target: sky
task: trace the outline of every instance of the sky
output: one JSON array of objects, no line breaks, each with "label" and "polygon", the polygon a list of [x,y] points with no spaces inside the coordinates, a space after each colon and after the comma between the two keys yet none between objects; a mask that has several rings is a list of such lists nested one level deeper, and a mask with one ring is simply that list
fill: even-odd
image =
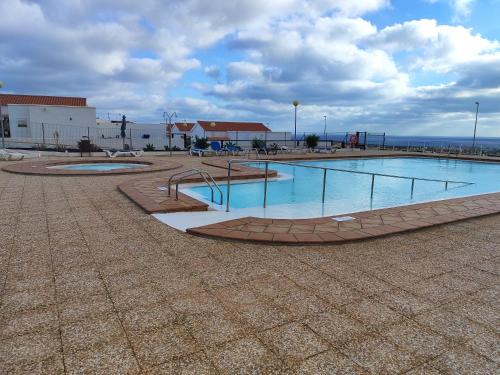
[{"label": "sky", "polygon": [[294,120],[293,100],[298,100],[297,127],[299,132],[323,132],[326,115],[328,132],[360,131],[383,132],[393,135],[436,135],[469,136],[473,130],[476,107],[475,102],[479,102],[478,136],[500,136],[500,0],[178,0],[42,0],[36,1],[0,0],[0,80],[4,82],[3,93],[80,96],[88,98],[89,105],[96,106],[98,117],[116,119],[124,112],[131,121],[151,123],[163,122],[162,113],[175,111],[180,121],[211,120],[260,121],[276,131],[292,131]]}]

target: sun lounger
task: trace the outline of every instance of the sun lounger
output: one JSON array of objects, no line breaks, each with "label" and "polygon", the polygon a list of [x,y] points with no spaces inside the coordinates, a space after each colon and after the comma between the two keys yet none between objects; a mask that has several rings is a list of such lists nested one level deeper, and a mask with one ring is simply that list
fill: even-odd
[{"label": "sun lounger", "polygon": [[113,158],[121,156],[127,156],[138,157],[143,155],[143,151],[141,150],[131,150],[119,151],[121,150],[114,151],[108,150],[104,150],[104,154],[105,153],[107,157]]},{"label": "sun lounger", "polygon": [[190,148],[189,153],[192,156],[196,155],[200,157],[205,156],[205,154],[212,154],[215,152],[212,150],[202,149],[194,148]]},{"label": "sun lounger", "polygon": [[222,148],[220,143],[216,141],[212,141],[210,145],[210,146],[215,153],[216,155],[220,155],[223,153],[228,153],[228,151],[226,148]]},{"label": "sun lounger", "polygon": [[14,161],[23,160],[25,155],[21,153],[18,153],[9,151],[2,149],[0,151],[0,160],[5,161]]},{"label": "sun lounger", "polygon": [[242,149],[238,146],[232,144],[228,144],[227,147],[228,152],[229,152],[233,155],[239,155],[239,153],[241,150]]}]

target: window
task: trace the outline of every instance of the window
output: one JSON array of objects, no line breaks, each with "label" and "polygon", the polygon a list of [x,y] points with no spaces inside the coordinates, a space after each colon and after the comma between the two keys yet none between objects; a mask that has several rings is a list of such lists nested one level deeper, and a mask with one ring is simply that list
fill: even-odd
[{"label": "window", "polygon": [[18,128],[25,128],[29,127],[27,125],[27,121],[25,120],[18,120]]}]

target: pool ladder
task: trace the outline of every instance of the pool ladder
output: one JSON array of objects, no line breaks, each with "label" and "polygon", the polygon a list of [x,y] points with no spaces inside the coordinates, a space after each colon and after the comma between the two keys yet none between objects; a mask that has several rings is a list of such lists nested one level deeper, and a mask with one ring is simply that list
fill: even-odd
[{"label": "pool ladder", "polygon": [[215,202],[214,197],[214,188],[218,191],[220,200],[220,205],[224,204],[223,203],[223,195],[222,191],[218,185],[208,171],[194,168],[186,170],[171,175],[168,181],[168,196],[171,197],[171,189],[172,181],[174,177],[178,177],[175,181],[175,187],[176,185],[175,194],[175,200],[178,200],[179,184],[184,180],[189,177],[199,175],[211,190],[211,202]]}]

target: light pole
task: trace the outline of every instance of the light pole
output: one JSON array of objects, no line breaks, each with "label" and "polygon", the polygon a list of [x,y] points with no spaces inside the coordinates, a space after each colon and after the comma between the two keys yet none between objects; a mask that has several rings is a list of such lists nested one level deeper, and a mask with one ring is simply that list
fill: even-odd
[{"label": "light pole", "polygon": [[294,100],[292,103],[294,107],[295,112],[294,123],[295,124],[294,129],[294,137],[297,147],[299,144],[299,142],[297,140],[297,108],[299,104],[300,104],[298,100]]},{"label": "light pole", "polygon": [[[177,117],[177,116],[176,112],[169,113],[164,111],[163,116],[166,122],[166,126],[168,131],[169,139],[169,153],[171,157],[172,155],[172,122],[171,124],[172,117]],[[168,118],[168,123],[167,121]]]},{"label": "light pole", "polygon": [[[2,140],[2,148],[5,149],[5,140],[4,127],[4,123],[1,114],[1,101],[0,103],[0,128]],[[0,88],[4,87],[3,86],[3,82],[1,80],[0,82]]]},{"label": "light pole", "polygon": [[327,117],[326,115],[322,116],[324,117],[324,129],[325,145],[325,150],[327,147],[327,141],[326,126],[326,121]]},{"label": "light pole", "polygon": [[479,102],[476,101],[475,103],[476,105],[476,113],[474,129],[473,142],[473,146],[472,144],[473,149],[475,148],[476,134],[476,130],[477,126],[478,116]]}]

